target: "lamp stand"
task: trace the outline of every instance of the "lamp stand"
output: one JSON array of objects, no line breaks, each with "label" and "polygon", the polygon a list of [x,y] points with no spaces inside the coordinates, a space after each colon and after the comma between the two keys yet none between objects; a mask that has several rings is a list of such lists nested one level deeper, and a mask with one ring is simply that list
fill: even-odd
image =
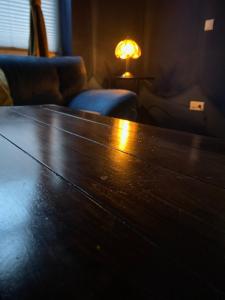
[{"label": "lamp stand", "polygon": [[122,76],[124,78],[133,78],[133,74],[127,70],[129,70],[130,63],[130,59],[128,59],[130,58],[126,59],[126,63],[125,72]]}]

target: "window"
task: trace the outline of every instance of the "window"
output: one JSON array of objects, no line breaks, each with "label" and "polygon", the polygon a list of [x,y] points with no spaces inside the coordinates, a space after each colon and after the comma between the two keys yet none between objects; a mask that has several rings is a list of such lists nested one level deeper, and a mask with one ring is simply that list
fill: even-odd
[{"label": "window", "polygon": [[[0,0],[0,47],[27,49],[29,42],[30,14],[30,0]],[[42,0],[42,9],[45,20],[46,27],[48,40],[49,51],[56,52],[58,49],[58,35],[58,1],[54,0]]]}]

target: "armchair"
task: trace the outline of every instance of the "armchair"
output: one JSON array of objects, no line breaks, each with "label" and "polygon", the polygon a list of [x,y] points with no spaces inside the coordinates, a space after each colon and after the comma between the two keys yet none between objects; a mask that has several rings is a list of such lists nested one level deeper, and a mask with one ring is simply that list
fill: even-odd
[{"label": "armchair", "polygon": [[0,55],[0,67],[4,72],[7,78],[14,103],[14,105],[29,105],[52,104],[67,106],[75,110],[92,111],[103,115],[117,117],[132,120],[136,120],[136,94],[130,91],[113,89],[109,90],[105,89],[97,90],[85,90],[87,78],[85,65],[82,57],[61,57],[49,58],[25,56]]}]

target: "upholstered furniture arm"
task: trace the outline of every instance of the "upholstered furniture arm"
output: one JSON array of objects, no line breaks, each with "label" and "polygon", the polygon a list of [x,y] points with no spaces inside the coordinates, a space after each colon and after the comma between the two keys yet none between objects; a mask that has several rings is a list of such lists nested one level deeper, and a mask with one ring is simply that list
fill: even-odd
[{"label": "upholstered furniture arm", "polygon": [[71,108],[78,110],[91,111],[98,113],[102,115],[110,116],[115,117],[132,120],[136,120],[137,112],[136,106],[137,104],[137,95],[133,92],[125,90],[109,89],[102,89],[98,90],[87,90],[82,92],[78,95],[72,99],[68,106]]}]

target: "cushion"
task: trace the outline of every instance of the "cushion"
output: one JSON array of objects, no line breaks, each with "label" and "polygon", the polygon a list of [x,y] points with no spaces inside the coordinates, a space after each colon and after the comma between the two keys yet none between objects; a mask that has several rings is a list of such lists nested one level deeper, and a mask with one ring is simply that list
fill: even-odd
[{"label": "cushion", "polygon": [[0,69],[0,105],[3,106],[9,106],[13,105],[13,101],[11,96],[10,91],[8,84],[8,82],[2,69]]},{"label": "cushion", "polygon": [[99,113],[102,115],[124,118],[133,119],[136,112],[136,102],[137,98],[136,94],[130,91],[125,90],[113,89],[101,89],[97,90],[88,90],[81,93],[77,96],[69,103],[69,107],[73,109],[79,110],[92,111]]},{"label": "cushion", "polygon": [[205,124],[205,113],[201,112],[190,111],[189,107],[191,99],[196,99],[201,100],[205,102],[207,98],[199,85],[194,85],[177,95],[172,97],[163,97],[152,93],[148,93],[148,98],[146,98],[146,102],[144,104],[150,115],[151,119],[153,119],[155,124],[162,127],[166,127],[186,130],[189,131],[194,131],[194,130],[198,132],[204,128]]}]

